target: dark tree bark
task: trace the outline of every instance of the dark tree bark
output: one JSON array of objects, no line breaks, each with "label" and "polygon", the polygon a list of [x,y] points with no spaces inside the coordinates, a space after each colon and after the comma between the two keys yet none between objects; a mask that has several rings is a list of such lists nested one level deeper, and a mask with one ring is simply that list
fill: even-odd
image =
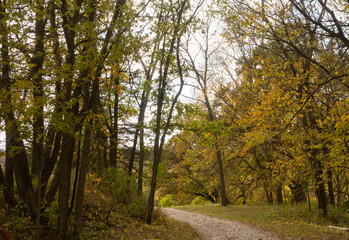
[{"label": "dark tree bark", "polygon": [[97,160],[97,173],[99,178],[102,178],[103,174],[103,169],[108,167],[107,154],[107,148],[105,145],[106,141],[107,143],[107,138],[105,134],[100,130],[97,130],[97,138],[96,142],[97,146],[97,157],[96,162]]},{"label": "dark tree bark", "polygon": [[335,179],[336,177],[336,191],[337,205],[339,205],[341,203],[342,199],[342,194],[341,190],[342,186],[339,174],[337,172]]},{"label": "dark tree bark", "polygon": [[4,172],[3,171],[1,163],[0,165],[0,187],[4,187],[5,185],[5,179]]},{"label": "dark tree bark", "polygon": [[304,191],[303,187],[301,183],[298,183],[294,181],[289,185],[289,187],[291,191],[292,196],[291,203],[298,203],[305,202],[306,200],[306,195]]},{"label": "dark tree bark", "polygon": [[323,168],[321,162],[315,157],[317,154],[313,152],[317,150],[315,149],[316,150],[312,150],[313,154],[312,153],[311,160],[312,166],[314,170],[315,181],[316,193],[318,201],[318,205],[319,209],[321,209],[324,217],[327,217],[328,213],[327,208],[327,198],[325,186],[323,176]]},{"label": "dark tree bark", "polygon": [[[69,214],[71,214],[74,208],[75,204],[75,198],[77,194],[76,195],[77,190],[79,175],[80,166],[81,162],[81,141],[79,137],[79,140],[77,144],[76,157],[76,162],[74,179],[73,183],[72,196],[69,209]],[[79,134],[80,136],[81,134],[81,130]]]},{"label": "dark tree bark", "polygon": [[[118,125],[119,111],[119,94],[117,90],[116,90],[114,94],[115,98],[113,113],[113,120],[112,133],[110,139],[110,166],[112,167],[116,167],[117,161],[118,140],[119,136],[118,135],[119,123]],[[118,87],[120,83],[119,80],[120,80],[119,77],[115,77],[115,83]]]},{"label": "dark tree bark", "polygon": [[[93,124],[93,120],[89,120],[85,128],[84,140],[83,145],[81,162],[79,174],[78,185],[76,196],[75,221],[74,232],[74,236],[76,239],[80,239],[80,235],[82,228],[82,219],[84,196],[84,192],[86,177],[87,169],[89,161],[89,157]],[[92,92],[90,93],[89,89],[90,83],[90,79],[86,77],[81,77],[88,80],[85,80],[83,109],[86,111],[86,114],[90,113],[96,114],[97,112],[100,101],[99,84],[99,80],[102,74],[103,62],[97,62],[96,72],[94,78],[95,79],[92,83]],[[105,59],[108,54],[108,47],[113,34],[113,29],[117,21],[122,14],[121,8],[125,4],[125,0],[118,0],[115,5],[115,8],[112,20],[104,38],[104,43],[100,53],[100,59]],[[88,15],[89,21],[93,22],[95,15],[96,7],[95,1],[90,1],[90,8],[94,10]],[[92,72],[92,69],[86,69],[87,73]],[[118,104],[118,98],[116,95],[116,107]],[[117,125],[118,116],[116,113],[116,121]],[[117,76],[117,82],[119,79]]]},{"label": "dark tree bark", "polygon": [[25,205],[32,219],[36,219],[37,213],[37,204],[34,189],[32,183],[31,177],[29,171],[29,167],[25,147],[23,141],[20,136],[17,125],[14,115],[10,112],[9,114],[6,114],[5,122],[7,126],[6,133],[7,137],[6,141],[9,148],[9,154],[5,157],[13,163],[13,167],[15,175],[16,183],[19,195],[21,199]]},{"label": "dark tree bark", "polygon": [[[61,148],[62,132],[56,130],[53,124],[48,127],[47,140],[45,144],[43,160],[41,175],[41,184],[42,188],[41,191],[43,196],[45,195],[47,187],[48,182],[53,172],[54,167],[56,166]],[[56,22],[56,16],[55,11],[56,7],[54,1],[52,0],[49,3],[48,8],[49,20],[52,31],[50,36],[53,43],[53,50],[55,63],[55,67],[60,71],[62,64],[62,60],[60,52],[60,47],[58,37]],[[62,112],[62,108],[63,100],[61,96],[62,91],[61,80],[59,77],[56,77],[55,82],[55,91],[57,100],[55,106],[55,112]],[[49,200],[48,203],[52,203]],[[55,187],[52,188],[55,189]]]},{"label": "dark tree bark", "polygon": [[144,138],[144,128],[143,125],[140,131],[140,146],[139,163],[138,180],[138,185],[137,189],[138,191],[138,195],[141,196],[143,192],[143,175],[144,163],[145,155]]},{"label": "dark tree bark", "polygon": [[7,204],[9,204],[11,206],[15,206],[16,202],[14,196],[14,173],[12,159],[10,156],[10,146],[9,141],[7,141],[10,137],[9,135],[8,137],[8,132],[6,131],[6,144],[5,163],[5,183],[3,191],[4,195],[4,198]]},{"label": "dark tree bark", "polygon": [[82,153],[81,164],[79,174],[78,182],[78,186],[76,196],[75,222],[74,235],[76,239],[79,239],[79,236],[81,232],[83,203],[84,193],[85,182],[86,176],[87,171],[90,148],[91,138],[91,128],[92,122],[91,120],[91,124],[85,128],[84,140],[83,144]]},{"label": "dark tree bark", "polygon": [[[6,1],[0,0],[0,21],[1,39],[0,37],[1,45],[1,60],[2,64],[1,65],[2,77],[0,80],[1,94],[7,94],[3,96],[9,97],[7,92],[10,79],[9,75],[10,69],[9,60],[8,37],[8,33],[6,15],[6,11],[5,7],[6,5]],[[9,141],[6,140],[6,158],[5,167],[4,186],[3,190],[4,196],[6,203],[11,206],[15,205],[13,187],[14,183],[14,179],[13,175],[14,173],[12,160],[9,156],[9,150],[11,146],[9,145]],[[0,103],[2,104],[3,111],[10,107],[5,105],[10,103],[8,101]],[[6,139],[9,139],[8,132],[6,130]],[[4,118],[6,113],[2,112],[3,116],[0,116]]]},{"label": "dark tree bark", "polygon": [[282,185],[283,184],[279,183],[276,189],[277,204],[280,205],[283,203],[282,187]]},{"label": "dark tree bark", "polygon": [[[71,181],[71,171],[75,145],[75,136],[76,126],[73,126],[70,132],[68,131],[62,133],[62,145],[58,167],[58,222],[57,220],[58,228],[58,232],[60,240],[66,240],[68,237],[69,204]],[[75,52],[75,47],[76,27],[80,14],[80,10],[83,0],[77,0],[75,4],[76,10],[70,16],[67,1],[66,0],[62,0],[60,7],[62,14],[62,26],[64,33],[65,42],[67,47],[67,56],[65,62],[66,67],[65,67],[63,72],[64,76],[63,88],[62,111],[63,119],[71,119],[71,115],[76,116],[78,109],[78,105],[73,106],[73,108],[68,107],[72,97],[72,82],[74,78]],[[75,90],[73,95],[75,99],[79,99],[81,90],[78,83],[78,87]],[[68,126],[73,123],[65,122]]]},{"label": "dark tree bark", "polygon": [[36,191],[37,201],[36,231],[36,238],[40,240],[40,218],[42,194],[42,179],[41,175],[43,158],[44,148],[44,105],[43,100],[44,96],[43,85],[43,74],[42,72],[45,53],[44,55],[45,48],[44,44],[46,20],[43,15],[44,10],[44,6],[42,2],[37,1],[35,4],[37,9],[35,19],[35,39],[36,41],[34,51],[34,56],[30,62],[32,66],[31,72],[31,76],[34,83],[34,88],[33,92],[34,100],[34,105],[36,108],[33,115],[33,142],[32,165],[32,174],[37,174],[38,186]]},{"label": "dark tree bark", "polygon": [[[35,30],[35,36],[36,42],[34,52],[34,56],[30,62],[32,66],[31,72],[31,76],[34,83],[34,89],[33,93],[34,99],[34,105],[36,108],[33,115],[33,142],[32,165],[32,173],[38,175],[40,182],[40,170],[43,157],[44,121],[43,114],[44,110],[43,99],[44,95],[43,88],[43,84],[42,80],[43,78],[41,70],[42,70],[44,61],[45,52],[44,45],[45,30],[46,20],[42,15],[44,8],[43,3],[37,2],[35,4],[38,11],[36,11]],[[40,193],[41,190],[37,192]]]},{"label": "dark tree bark", "polygon": [[[51,177],[53,170],[56,165],[58,159],[59,153],[61,146],[61,139],[62,133],[60,132],[55,133],[54,128],[50,128],[48,135],[50,139],[51,138],[52,138],[46,146],[45,149],[43,165],[41,175],[42,180],[41,181],[42,190],[41,190],[43,195],[45,194],[48,182],[50,177]],[[53,146],[50,145],[53,144]]]},{"label": "dark tree bark", "polygon": [[335,198],[334,194],[333,179],[332,172],[333,171],[329,170],[328,169],[327,174],[328,182],[327,180],[328,189],[330,204],[335,207]]},{"label": "dark tree bark", "polygon": [[75,146],[75,138],[68,133],[63,133],[62,146],[61,154],[60,156],[60,160],[58,164],[58,188],[59,192],[58,199],[58,209],[59,207],[58,216],[58,229],[61,240],[66,240],[68,237],[67,233],[68,233],[69,209],[69,205],[71,178],[71,170],[72,162]]},{"label": "dark tree bark", "polygon": [[271,190],[270,192],[270,187],[268,186],[267,181],[268,180],[264,179],[264,188],[267,199],[268,204],[273,204],[273,195]]},{"label": "dark tree bark", "polygon": [[226,192],[225,187],[226,189],[225,183],[224,170],[223,163],[221,155],[221,151],[219,150],[217,144],[216,146],[216,157],[219,169],[220,188],[220,193],[221,205],[224,206],[228,205],[229,202],[226,196]]}]

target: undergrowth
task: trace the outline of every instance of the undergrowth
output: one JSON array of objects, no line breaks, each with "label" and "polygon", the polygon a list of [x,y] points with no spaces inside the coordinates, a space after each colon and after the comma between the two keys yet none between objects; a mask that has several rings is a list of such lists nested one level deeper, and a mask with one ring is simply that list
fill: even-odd
[{"label": "undergrowth", "polygon": [[[137,195],[134,179],[130,178],[125,174],[119,172],[115,169],[108,169],[104,174],[102,179],[90,174],[87,178],[85,190],[83,222],[83,232],[80,239],[103,239],[107,240],[120,239],[171,239],[175,240],[186,239],[198,239],[196,232],[186,224],[165,218],[159,210],[155,210],[153,223],[150,225],[145,224],[146,208],[145,199],[141,196]],[[8,208],[4,201],[1,190],[0,197],[0,227],[4,228],[7,232],[10,240],[25,240],[34,239],[35,229],[35,225],[31,219],[24,213],[23,208],[19,205],[13,208]],[[57,201],[55,201],[51,208],[45,213],[48,217],[48,223],[42,230],[42,237],[39,239],[48,239],[53,240],[57,239],[56,229],[57,211]],[[72,223],[70,223],[69,231],[72,231]],[[73,222],[74,216],[70,216]]]}]

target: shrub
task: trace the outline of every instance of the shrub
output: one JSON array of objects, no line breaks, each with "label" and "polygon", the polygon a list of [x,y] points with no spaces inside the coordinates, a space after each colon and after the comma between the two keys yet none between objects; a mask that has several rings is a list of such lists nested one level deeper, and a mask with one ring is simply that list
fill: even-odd
[{"label": "shrub", "polygon": [[143,197],[137,194],[137,185],[134,177],[130,177],[127,173],[120,172],[115,168],[109,168],[104,171],[103,179],[102,183],[104,187],[108,189],[108,190],[112,195],[115,200],[120,202],[126,205],[126,208],[130,215],[133,217],[145,218],[146,214],[146,207],[145,202]]},{"label": "shrub", "polygon": [[209,202],[208,200],[200,196],[198,196],[194,198],[191,202],[192,205],[201,205],[205,204]]},{"label": "shrub", "polygon": [[162,198],[161,199],[159,202],[160,207],[169,207],[174,205],[173,194],[168,194],[166,195]]}]

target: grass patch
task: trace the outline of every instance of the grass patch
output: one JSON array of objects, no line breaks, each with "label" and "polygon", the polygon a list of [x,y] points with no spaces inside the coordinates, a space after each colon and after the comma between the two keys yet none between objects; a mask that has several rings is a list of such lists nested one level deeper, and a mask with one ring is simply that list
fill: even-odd
[{"label": "grass patch", "polygon": [[349,233],[328,228],[328,225],[335,225],[343,227],[349,227],[349,215],[347,212],[329,207],[329,218],[327,219],[321,217],[320,211],[314,210],[310,212],[305,204],[276,206],[266,205],[259,206],[251,205],[234,205],[223,207],[219,205],[208,204],[206,205],[198,205],[178,206],[174,208],[190,211],[197,212],[209,215],[253,224],[268,230],[276,232],[281,235],[286,235],[296,239],[310,239],[333,240],[338,240],[349,239]]}]

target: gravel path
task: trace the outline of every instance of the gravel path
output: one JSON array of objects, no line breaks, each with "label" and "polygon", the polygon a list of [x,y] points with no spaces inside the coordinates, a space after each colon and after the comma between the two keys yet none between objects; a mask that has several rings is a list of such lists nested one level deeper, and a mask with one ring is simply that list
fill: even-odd
[{"label": "gravel path", "polygon": [[240,222],[217,218],[197,213],[189,212],[184,211],[170,208],[162,208],[162,212],[169,217],[181,221],[188,223],[199,233],[200,239],[207,240],[280,240],[286,238],[279,237],[272,233],[266,232],[262,230]]}]

